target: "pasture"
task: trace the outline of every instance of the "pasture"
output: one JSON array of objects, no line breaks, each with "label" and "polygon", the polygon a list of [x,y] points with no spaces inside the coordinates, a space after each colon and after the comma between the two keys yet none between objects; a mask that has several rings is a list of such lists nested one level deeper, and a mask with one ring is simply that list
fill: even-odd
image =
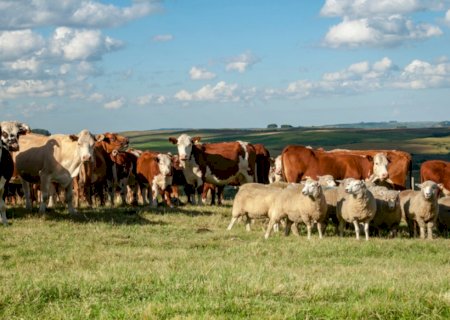
[{"label": "pasture", "polygon": [[352,232],[343,238],[335,237],[330,226],[323,241],[315,231],[311,240],[307,241],[304,229],[300,238],[277,234],[265,242],[261,222],[256,222],[251,232],[246,232],[242,223],[236,224],[232,231],[226,231],[231,209],[231,201],[222,207],[200,206],[184,206],[174,209],[112,209],[82,210],[78,216],[71,216],[65,211],[56,209],[42,217],[17,208],[8,210],[13,225],[0,231],[0,265],[1,269],[0,318],[6,319],[273,319],[313,318],[318,319],[354,318],[359,319],[448,319],[450,315],[450,272],[449,240],[440,238],[430,241],[406,238],[406,230],[399,239],[373,238],[368,241],[356,241]]},{"label": "pasture", "polygon": [[[81,209],[77,215],[69,215],[66,209],[56,208],[42,216],[19,207],[8,207],[7,212],[11,227],[0,227],[0,319],[297,319],[450,319],[450,241],[444,237],[431,240],[408,239],[405,224],[398,239],[372,238],[368,241],[356,241],[350,230],[343,239],[334,235],[333,228],[329,225],[324,239],[319,240],[316,229],[310,242],[306,238],[306,231],[302,229],[300,238],[293,236],[286,237],[279,232],[265,241],[263,237],[263,221],[255,222],[252,232],[246,232],[243,223],[237,223],[231,231],[225,231],[230,220],[232,201],[229,195],[223,206],[182,206],[172,209],[162,206],[158,208],[136,207]],[[294,129],[285,130],[205,130],[187,131],[192,135],[202,136],[204,142],[241,140],[265,144],[273,155],[279,154],[286,144],[301,144],[315,147],[365,149],[397,149],[412,152],[416,170],[421,161],[433,158],[449,159],[450,128],[388,130]],[[166,138],[180,135],[178,131],[125,132],[134,148],[176,152],[176,148]]]}]

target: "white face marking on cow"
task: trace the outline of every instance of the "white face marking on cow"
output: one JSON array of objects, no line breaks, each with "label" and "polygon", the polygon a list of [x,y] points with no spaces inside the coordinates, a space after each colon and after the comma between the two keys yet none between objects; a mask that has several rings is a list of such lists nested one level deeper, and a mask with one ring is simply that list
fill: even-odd
[{"label": "white face marking on cow", "polygon": [[386,180],[389,176],[387,168],[389,162],[387,158],[386,154],[380,153],[378,153],[374,156],[373,161],[373,169],[374,175],[382,181]]},{"label": "white face marking on cow", "polygon": [[282,175],[282,159],[281,155],[280,155],[275,158],[275,174],[280,175]]},{"label": "white face marking on cow", "polygon": [[18,142],[19,136],[25,134],[31,130],[28,125],[14,121],[4,121],[0,123],[1,131],[1,141],[4,146],[6,146],[9,151],[19,151],[19,146]]},{"label": "white face marking on cow", "polygon": [[172,174],[172,160],[170,156],[166,154],[158,154],[157,159],[158,157],[158,165],[160,173],[164,176],[171,176]]},{"label": "white face marking on cow", "polygon": [[80,157],[82,162],[90,161],[93,157],[93,152],[95,141],[92,135],[88,130],[84,129],[77,135],[78,139],[77,141],[78,149]]},{"label": "white face marking on cow", "polygon": [[310,179],[309,179],[305,181],[305,184],[302,190],[302,194],[306,196],[311,196],[315,198],[319,196],[321,190],[319,189],[321,188],[318,182],[314,180]]},{"label": "white face marking on cow", "polygon": [[181,161],[185,161],[189,159],[191,155],[193,142],[191,137],[186,134],[181,134],[177,140],[177,147],[180,160]]},{"label": "white face marking on cow", "polygon": [[348,181],[345,187],[345,190],[347,193],[355,195],[362,192],[362,191],[366,189],[365,184],[363,180],[359,180],[353,179]]},{"label": "white face marking on cow", "polygon": [[425,199],[429,200],[430,199],[434,196],[437,195],[438,190],[438,186],[435,182],[428,180],[420,184],[416,184],[421,190],[422,193],[425,198]]}]

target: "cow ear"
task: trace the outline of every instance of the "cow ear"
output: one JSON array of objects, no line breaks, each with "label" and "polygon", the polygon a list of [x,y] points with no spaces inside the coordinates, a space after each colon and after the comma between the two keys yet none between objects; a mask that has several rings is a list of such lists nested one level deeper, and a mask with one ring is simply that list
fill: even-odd
[{"label": "cow ear", "polygon": [[366,157],[368,160],[372,162],[373,161],[373,157],[369,155],[366,156]]},{"label": "cow ear", "polygon": [[24,135],[31,132],[31,130],[29,126],[23,123],[18,123],[19,130],[18,134],[20,135]]},{"label": "cow ear", "polygon": [[73,141],[78,141],[79,137],[77,135],[71,134],[70,136],[69,134],[69,138]]},{"label": "cow ear", "polygon": [[200,142],[201,138],[200,136],[196,136],[192,138],[192,142],[195,143],[196,143]]},{"label": "cow ear", "polygon": [[118,153],[119,154],[118,150],[114,149],[111,153],[113,157],[117,157]]},{"label": "cow ear", "polygon": [[98,134],[95,136],[95,140],[99,142],[104,140],[105,139],[105,135],[103,134]]},{"label": "cow ear", "polygon": [[177,144],[178,140],[177,142],[177,138],[173,137],[169,137],[168,141],[169,140],[172,144]]}]

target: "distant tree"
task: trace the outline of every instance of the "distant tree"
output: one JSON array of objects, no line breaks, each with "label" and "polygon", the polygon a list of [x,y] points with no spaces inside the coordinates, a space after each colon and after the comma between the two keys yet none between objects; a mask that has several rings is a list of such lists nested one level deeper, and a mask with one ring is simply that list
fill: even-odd
[{"label": "distant tree", "polygon": [[39,134],[47,136],[50,136],[51,134],[48,130],[44,129],[39,129],[40,128],[36,129],[33,129],[31,130],[33,134],[34,133]]},{"label": "distant tree", "polygon": [[293,128],[293,126],[291,125],[285,124],[283,124],[279,127],[282,128]]},{"label": "distant tree", "polygon": [[271,129],[278,128],[278,125],[276,124],[270,124],[266,126],[268,127],[266,128]]}]

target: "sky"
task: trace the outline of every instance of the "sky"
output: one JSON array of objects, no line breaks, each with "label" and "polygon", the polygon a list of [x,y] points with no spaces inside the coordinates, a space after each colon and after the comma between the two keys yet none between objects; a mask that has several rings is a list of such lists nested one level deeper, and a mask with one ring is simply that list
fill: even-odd
[{"label": "sky", "polygon": [[0,0],[0,109],[3,120],[15,120],[27,123],[32,128],[42,128],[54,133],[76,133],[85,128],[97,133],[170,128],[264,128],[269,124],[300,126],[379,121],[441,121],[450,119],[450,1],[418,0],[181,0],[154,1],[144,0],[89,1],[79,0]]}]

